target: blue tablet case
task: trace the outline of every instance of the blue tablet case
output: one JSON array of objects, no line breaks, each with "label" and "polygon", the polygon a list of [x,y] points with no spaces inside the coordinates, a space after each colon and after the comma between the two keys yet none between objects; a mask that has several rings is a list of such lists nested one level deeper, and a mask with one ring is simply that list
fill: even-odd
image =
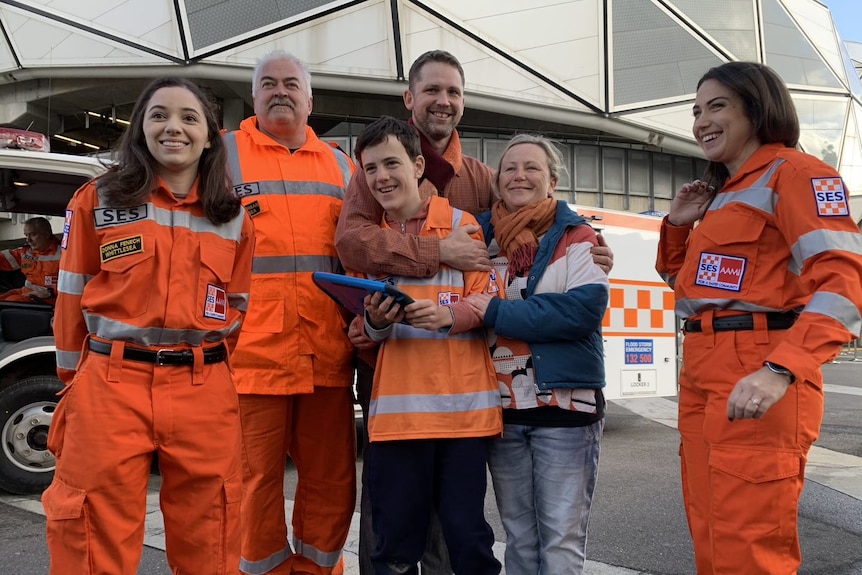
[{"label": "blue tablet case", "polygon": [[324,272],[312,272],[312,278],[315,284],[331,298],[351,312],[358,315],[364,315],[364,299],[365,295],[381,292],[388,296],[393,296],[402,307],[408,305],[414,301],[410,296],[390,284],[384,282]]}]

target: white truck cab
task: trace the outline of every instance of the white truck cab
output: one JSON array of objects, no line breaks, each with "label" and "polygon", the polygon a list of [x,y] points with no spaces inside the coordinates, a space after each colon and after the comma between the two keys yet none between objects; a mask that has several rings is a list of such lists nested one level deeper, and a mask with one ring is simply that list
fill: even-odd
[{"label": "white truck cab", "polygon": [[[58,399],[55,394],[63,387],[56,374],[55,346],[52,328],[54,308],[44,303],[0,302],[0,489],[19,494],[39,493],[51,482],[55,463],[53,455],[47,450],[47,435]],[[38,215],[49,217],[53,227],[62,229],[65,209],[74,192],[88,180],[104,172],[107,166],[92,158],[26,150],[0,149],[0,237],[8,237],[16,232],[4,228],[15,228],[14,222]]]}]

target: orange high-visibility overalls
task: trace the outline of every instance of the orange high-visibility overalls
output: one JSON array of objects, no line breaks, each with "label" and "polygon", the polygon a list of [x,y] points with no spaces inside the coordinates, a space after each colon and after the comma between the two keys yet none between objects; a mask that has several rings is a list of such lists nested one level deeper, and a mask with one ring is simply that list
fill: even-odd
[{"label": "orange high-visibility overalls", "polygon": [[50,575],[135,575],[142,550],[152,452],[158,452],[161,473],[160,502],[164,518],[167,559],[174,574],[238,574],[241,482],[241,462],[238,402],[226,355],[235,344],[248,299],[254,228],[244,211],[227,223],[216,226],[205,217],[196,184],[185,199],[175,197],[163,184],[154,189],[145,204],[127,208],[105,207],[92,181],[77,191],[67,210],[55,321],[58,373],[66,385],[50,428],[49,447],[57,459],[55,478],[43,495],[51,560]]},{"label": "orange high-visibility overalls", "polygon": [[[323,575],[343,572],[342,549],[348,534],[355,503],[355,432],[352,397],[353,352],[340,308],[311,282],[312,271],[340,271],[334,243],[336,225],[353,164],[347,155],[318,139],[310,128],[306,128],[306,143],[292,152],[259,130],[255,116],[243,121],[238,131],[227,134],[228,162],[234,185],[257,230],[249,311],[233,359],[242,420],[244,473],[241,570],[249,574],[302,572]],[[295,463],[298,476],[292,523],[292,540],[288,543],[284,509],[283,482],[286,455]]]},{"label": "orange high-visibility overalls", "polygon": [[29,296],[34,293],[34,287],[48,288],[55,294],[47,298],[41,298],[44,302],[52,304],[56,301],[56,287],[60,265],[60,254],[59,243],[52,237],[51,243],[45,250],[37,251],[28,246],[0,252],[0,270],[21,270],[25,277],[25,282],[23,287],[10,290],[0,294],[0,300],[7,301],[31,302],[39,300],[34,300]]},{"label": "orange high-visibility overalls", "polygon": [[[677,315],[690,320],[700,320],[699,331],[686,332],[680,385],[679,412],[683,490],[699,575],[794,575],[801,561],[797,530],[797,514],[808,450],[818,435],[823,413],[821,365],[838,354],[841,345],[860,333],[862,297],[862,236],[849,214],[848,193],[835,170],[815,158],[780,145],[765,145],[755,152],[717,195],[698,227],[663,225],[656,268],[675,289]],[[738,380],[762,368],[766,360],[790,369],[796,378],[784,396],[759,419],[727,420],[727,400]],[[729,315],[743,315],[752,325],[747,329],[727,329]],[[802,311],[788,330],[786,312]]]}]

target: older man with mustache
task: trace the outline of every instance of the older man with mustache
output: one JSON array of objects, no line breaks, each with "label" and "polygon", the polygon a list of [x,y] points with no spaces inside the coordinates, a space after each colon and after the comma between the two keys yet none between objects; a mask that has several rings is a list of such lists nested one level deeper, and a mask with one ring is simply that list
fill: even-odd
[{"label": "older man with mustache", "polygon": [[[255,225],[256,239],[249,308],[236,350],[230,358],[238,391],[243,438],[242,551],[240,570],[249,574],[293,574],[338,575],[343,573],[342,549],[346,540],[355,502],[355,445],[352,398],[353,348],[346,335],[346,325],[336,304],[312,285],[311,272],[319,270],[333,272],[340,269],[334,243],[335,231],[345,189],[353,172],[353,161],[339,149],[321,141],[306,123],[312,109],[311,78],[305,63],[285,52],[277,51],[264,56],[255,68],[252,88],[255,116],[243,120],[239,129],[226,135],[229,168],[235,189]],[[294,462],[298,475],[291,538],[288,542],[284,510],[283,479],[286,456]]]}]

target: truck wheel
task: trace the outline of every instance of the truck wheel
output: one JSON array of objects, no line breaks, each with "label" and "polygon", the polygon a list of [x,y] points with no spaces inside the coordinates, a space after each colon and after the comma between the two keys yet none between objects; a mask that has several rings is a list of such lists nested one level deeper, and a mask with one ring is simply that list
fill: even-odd
[{"label": "truck wheel", "polygon": [[56,393],[63,389],[63,385],[58,378],[49,376],[32,376],[21,380],[0,391],[0,484],[0,488],[16,494],[33,494],[42,492],[52,481],[56,458],[47,449],[48,432],[58,400]]}]

